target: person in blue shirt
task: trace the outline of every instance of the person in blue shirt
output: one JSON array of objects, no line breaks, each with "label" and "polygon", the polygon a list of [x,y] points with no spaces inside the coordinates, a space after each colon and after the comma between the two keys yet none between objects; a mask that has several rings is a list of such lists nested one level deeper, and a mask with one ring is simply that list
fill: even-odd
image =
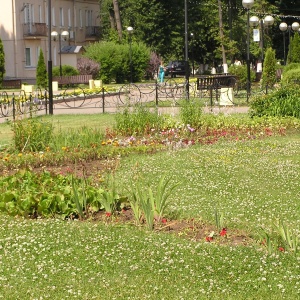
[{"label": "person in blue shirt", "polygon": [[159,67],[159,69],[158,78],[160,83],[163,83],[164,82],[165,70],[164,65],[163,67],[163,63],[162,61]]}]

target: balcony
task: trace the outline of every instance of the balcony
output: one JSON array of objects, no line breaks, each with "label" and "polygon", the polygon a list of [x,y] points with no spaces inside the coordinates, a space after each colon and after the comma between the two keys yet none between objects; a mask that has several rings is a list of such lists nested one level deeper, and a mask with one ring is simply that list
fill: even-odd
[{"label": "balcony", "polygon": [[95,40],[99,39],[100,35],[100,26],[87,26],[86,29],[85,36],[87,40]]},{"label": "balcony", "polygon": [[23,24],[23,36],[30,39],[31,38],[46,37],[47,35],[47,28],[46,23],[30,23],[28,24]]}]

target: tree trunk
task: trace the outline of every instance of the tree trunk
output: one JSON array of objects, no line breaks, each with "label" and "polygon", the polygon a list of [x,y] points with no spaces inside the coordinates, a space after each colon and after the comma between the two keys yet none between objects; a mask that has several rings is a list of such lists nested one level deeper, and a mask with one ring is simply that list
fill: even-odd
[{"label": "tree trunk", "polygon": [[113,0],[113,5],[114,9],[115,19],[117,27],[117,29],[120,41],[122,38],[122,26],[121,22],[120,13],[119,7],[118,0]]},{"label": "tree trunk", "polygon": [[223,71],[224,73],[228,73],[228,66],[227,64],[225,51],[224,44],[224,34],[223,29],[222,12],[222,4],[221,0],[218,0],[219,19],[219,21],[220,37],[221,41],[222,57],[223,67]]}]

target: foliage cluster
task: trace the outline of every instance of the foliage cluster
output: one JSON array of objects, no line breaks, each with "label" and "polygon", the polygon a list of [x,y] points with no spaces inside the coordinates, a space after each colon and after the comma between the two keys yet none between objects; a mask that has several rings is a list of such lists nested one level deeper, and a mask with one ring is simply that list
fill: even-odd
[{"label": "foliage cluster", "polygon": [[[67,218],[76,217],[86,218],[92,213],[104,208],[101,196],[106,190],[94,186],[85,178],[75,178],[71,173],[64,176],[59,174],[55,174],[45,171],[38,174],[28,171],[22,170],[13,175],[1,178],[0,183],[1,196],[0,197],[0,211],[5,212],[13,216],[38,217],[53,217],[58,216],[63,219]],[[117,199],[118,195],[114,195]]]},{"label": "foliage cluster", "polygon": [[37,152],[45,150],[51,140],[52,135],[53,131],[53,125],[49,122],[44,122],[34,118],[30,118],[28,119],[18,120],[12,123],[12,128],[14,135],[13,139],[14,141],[14,146],[16,150],[20,152],[27,151]]},{"label": "foliage cluster", "polygon": [[287,85],[294,84],[295,81],[299,80],[299,77],[300,63],[290,63],[283,67],[281,84],[283,85]]},{"label": "foliage cluster", "polygon": [[299,99],[300,97],[300,93],[299,89],[295,86],[285,86],[280,89],[268,94],[262,96],[258,96],[254,98],[250,105],[250,116],[270,116],[285,117],[290,116],[300,118],[300,103]]},{"label": "foliage cluster", "polygon": [[93,60],[86,57],[82,57],[77,60],[77,68],[81,76],[82,75],[92,75],[93,77],[93,79],[97,79],[99,77],[100,65],[100,64]]},{"label": "foliage cluster", "polygon": [[289,45],[289,50],[288,54],[287,59],[288,64],[293,63],[300,63],[300,38],[299,33],[297,33],[291,37]]},{"label": "foliage cluster", "polygon": [[47,74],[46,63],[45,65],[44,55],[42,49],[40,49],[40,53],[39,54],[37,67],[36,74],[36,83],[39,88],[46,88],[46,87],[48,83]]},{"label": "foliage cluster", "polygon": [[275,55],[275,50],[271,49],[273,48],[268,48],[265,55],[264,66],[262,76],[262,87],[267,87],[265,88],[272,87],[273,87],[276,82],[276,67],[277,61]]},{"label": "foliage cluster", "polygon": [[109,83],[113,81],[117,83],[124,83],[125,81],[130,82],[131,74],[133,82],[141,81],[145,75],[145,71],[148,67],[150,56],[150,50],[142,43],[133,42],[129,44],[123,44],[112,42],[98,42],[90,45],[86,50],[85,56],[99,63],[101,67],[100,72],[100,79],[102,79],[104,83]]},{"label": "foliage cluster", "polygon": [[163,128],[164,122],[164,116],[158,114],[157,111],[151,112],[149,108],[139,104],[136,104],[133,108],[127,107],[120,112],[116,114],[116,122],[115,129],[119,134],[127,136],[136,135],[150,134],[152,130],[158,131]]},{"label": "foliage cluster", "polygon": [[201,128],[201,127],[203,123],[203,109],[202,105],[198,102],[194,101],[186,101],[182,106],[180,110],[180,118],[183,123],[183,124],[188,125],[188,123],[191,127],[196,128]]},{"label": "foliage cluster", "polygon": [[[75,68],[73,66],[67,65],[62,65],[62,76],[72,76],[79,75],[79,71]],[[60,66],[55,66],[54,68],[53,66],[52,75],[55,76],[60,76]]]},{"label": "foliage cluster", "polygon": [[5,74],[5,56],[3,44],[1,37],[0,39],[0,87],[1,89],[3,79]]},{"label": "foliage cluster", "polygon": [[178,184],[170,185],[171,178],[168,179],[164,176],[162,176],[158,184],[155,192],[150,188],[143,189],[139,181],[135,186],[131,183],[131,188],[129,200],[131,207],[133,211],[135,220],[137,225],[141,225],[145,220],[148,230],[153,230],[155,221],[159,223],[163,220],[162,219],[166,212],[166,210],[170,203],[170,199],[169,198],[174,190]]},{"label": "foliage cluster", "polygon": [[[247,75],[247,65],[242,65],[238,66],[234,65],[231,65],[228,70],[230,74],[237,76],[240,87],[246,87],[248,78]],[[251,69],[250,72],[250,77],[252,82],[254,81],[256,76],[255,71]]]}]

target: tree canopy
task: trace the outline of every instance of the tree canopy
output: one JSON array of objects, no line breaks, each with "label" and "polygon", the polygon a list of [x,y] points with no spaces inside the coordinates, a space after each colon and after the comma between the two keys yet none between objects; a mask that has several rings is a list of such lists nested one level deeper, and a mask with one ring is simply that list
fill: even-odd
[{"label": "tree canopy", "polygon": [[[246,60],[247,13],[242,5],[242,1],[232,0],[213,1],[209,0],[204,1],[196,0],[151,0],[125,0],[121,1],[113,0],[100,0],[100,19],[102,32],[101,39],[105,41],[119,40],[126,38],[126,29],[129,25],[134,28],[133,39],[137,42],[143,43],[165,60],[185,59],[185,34],[188,35],[189,58],[193,58],[197,63],[204,63],[217,64],[222,62],[222,49],[224,49],[227,59],[233,61],[236,57],[242,60]],[[297,0],[255,0],[255,4],[250,11],[250,16],[256,15],[261,19],[270,14],[275,18],[275,24],[269,29],[264,28],[264,51],[269,47],[275,48],[277,57],[282,61],[283,51],[282,34],[279,28],[280,22],[285,21],[290,25],[295,21],[300,22],[300,8]],[[251,41],[251,59],[254,63],[261,55],[260,44]],[[185,32],[185,1],[187,2],[188,32]],[[222,19],[221,26],[219,20],[218,3],[221,3]],[[122,38],[119,32],[120,25],[123,31]],[[221,39],[220,32],[224,32]]]}]

